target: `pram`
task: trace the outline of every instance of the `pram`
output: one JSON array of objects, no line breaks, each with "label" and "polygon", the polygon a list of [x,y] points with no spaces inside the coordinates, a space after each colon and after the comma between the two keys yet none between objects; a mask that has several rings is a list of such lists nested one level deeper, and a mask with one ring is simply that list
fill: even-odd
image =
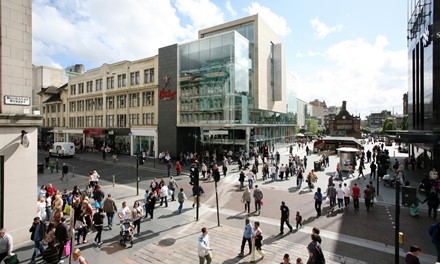
[{"label": "pram", "polygon": [[127,245],[127,243],[130,243],[131,246],[133,246],[133,239],[134,231],[132,223],[130,219],[125,219],[127,220],[122,220],[120,226],[121,226],[120,237],[119,241],[121,245]]}]

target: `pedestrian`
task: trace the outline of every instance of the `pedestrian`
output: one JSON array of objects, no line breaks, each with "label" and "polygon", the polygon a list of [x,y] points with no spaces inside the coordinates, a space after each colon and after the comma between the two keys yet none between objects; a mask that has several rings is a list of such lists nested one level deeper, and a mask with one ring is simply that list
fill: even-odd
[{"label": "pedestrian", "polygon": [[42,223],[39,217],[35,217],[33,220],[32,226],[30,227],[29,232],[31,232],[31,240],[34,241],[34,250],[31,258],[31,262],[29,263],[36,263],[35,260],[37,256],[38,252],[42,255],[44,251],[44,248],[42,242],[44,239],[46,235],[46,224]]},{"label": "pedestrian", "polygon": [[158,185],[157,180],[156,178],[153,178],[150,183],[150,190],[154,192],[156,189]]},{"label": "pedestrian", "polygon": [[374,161],[372,161],[372,163],[370,165],[370,179],[373,178],[375,178],[376,174],[377,165],[376,165]]},{"label": "pedestrian", "polygon": [[303,172],[300,168],[298,171],[297,180],[297,189],[300,189],[303,181]]},{"label": "pedestrian", "polygon": [[179,204],[178,211],[180,215],[182,213],[184,201],[188,199],[187,198],[183,190],[183,188],[180,188],[180,192],[178,193],[177,198]]},{"label": "pedestrian", "polygon": [[107,217],[108,222],[108,226],[109,230],[112,230],[113,220],[115,212],[117,212],[118,209],[117,208],[115,200],[112,198],[111,194],[108,194],[107,198],[104,201],[103,205],[103,209]]},{"label": "pedestrian", "polygon": [[280,234],[281,235],[285,234],[284,233],[283,231],[284,229],[284,223],[286,223],[287,227],[289,227],[291,233],[293,230],[293,229],[289,222],[289,217],[290,215],[289,208],[286,206],[284,201],[282,201],[281,204],[280,208],[281,214]]},{"label": "pedestrian", "polygon": [[249,189],[253,189],[253,183],[255,178],[255,174],[251,171],[253,170],[248,170],[246,174],[248,182]]},{"label": "pedestrian", "polygon": [[263,235],[262,231],[260,227],[260,223],[257,221],[255,221],[254,224],[253,232],[252,237],[252,244],[251,259],[250,263],[255,263],[255,252],[257,251],[261,256],[261,260],[264,258],[265,254],[265,253],[262,249],[262,245]]},{"label": "pedestrian", "polygon": [[437,224],[431,224],[428,231],[429,234],[431,239],[431,242],[435,245],[437,253],[437,262],[440,262],[440,246],[439,231],[440,223],[435,223]]},{"label": "pedestrian", "polygon": [[150,219],[153,219],[154,212],[157,196],[156,192],[152,191],[151,190],[147,199],[148,203],[147,204],[147,208],[145,216],[146,219],[148,214],[149,216],[150,214]]},{"label": "pedestrian", "polygon": [[1,262],[7,257],[12,255],[13,247],[13,237],[9,234],[5,228],[1,228],[0,231],[0,262]]},{"label": "pedestrian", "polygon": [[169,189],[171,194],[171,201],[175,201],[175,192],[176,188],[180,188],[179,187],[177,183],[173,177],[172,175],[170,178],[170,180],[168,186]]},{"label": "pedestrian", "polygon": [[164,202],[165,203],[165,207],[168,207],[168,187],[167,185],[163,185],[160,190],[160,198],[161,198],[160,202],[160,206],[162,206]]},{"label": "pedestrian", "polygon": [[205,178],[207,171],[207,167],[205,163],[202,163],[201,172],[202,170],[202,176],[205,180]]},{"label": "pedestrian", "polygon": [[354,205],[354,210],[357,211],[359,210],[359,205],[360,191],[361,191],[359,187],[358,188],[357,183],[354,183],[354,186],[352,188],[352,194]]},{"label": "pedestrian", "polygon": [[59,244],[58,259],[58,261],[60,261],[63,253],[64,252],[64,248],[67,243],[69,240],[69,233],[68,228],[65,222],[66,222],[66,218],[64,215],[62,218],[61,216],[61,221],[57,226],[55,231],[55,235],[57,240]]},{"label": "pedestrian", "polygon": [[362,174],[362,176],[365,181],[365,177],[363,171],[364,168],[362,163],[360,163],[358,170],[358,180]]},{"label": "pedestrian", "polygon": [[329,199],[330,205],[332,208],[336,206],[336,199],[337,193],[333,183],[331,184],[329,184],[329,185],[326,192]]},{"label": "pedestrian", "polygon": [[249,216],[250,212],[250,208],[251,198],[251,194],[249,188],[250,187],[245,187],[245,189],[242,195],[242,197],[241,199],[244,204],[245,212],[247,211]]},{"label": "pedestrian", "polygon": [[76,239],[77,245],[81,244],[80,241],[81,235],[82,237],[82,243],[85,244],[87,243],[86,237],[88,232],[88,230],[86,222],[84,219],[84,217],[80,217],[80,218],[76,220],[75,225],[75,230],[77,231],[76,235]]},{"label": "pedestrian", "polygon": [[343,186],[344,194],[344,205],[347,210],[348,208],[349,203],[350,205],[350,189],[347,185],[347,183],[344,183],[344,188]]},{"label": "pedestrian", "polygon": [[374,202],[376,195],[376,190],[374,186],[372,181],[370,181],[369,184],[370,189],[372,194],[371,203],[370,201],[370,206],[373,207]]},{"label": "pedestrian", "polygon": [[103,201],[105,197],[105,194],[102,190],[100,185],[99,184],[95,184],[95,185],[93,193],[93,198],[95,202],[95,208],[97,212],[100,207],[101,209],[103,205]]},{"label": "pedestrian", "polygon": [[199,262],[200,264],[204,264],[206,259],[207,263],[208,264],[210,264],[212,260],[212,249],[210,245],[210,238],[208,234],[208,231],[206,227],[203,227],[201,230],[202,233],[198,241],[198,250]]},{"label": "pedestrian", "polygon": [[226,177],[228,168],[228,164],[226,163],[228,163],[226,159],[223,163],[222,167],[222,171],[225,178]]},{"label": "pedestrian", "polygon": [[342,209],[343,208],[344,196],[345,195],[344,190],[342,187],[342,186],[341,182],[338,187],[337,189],[336,187],[336,194],[338,205],[338,209]]},{"label": "pedestrian", "polygon": [[62,176],[60,180],[63,181],[64,179],[64,177],[66,177],[66,181],[68,181],[68,167],[65,162],[64,164],[63,162],[62,171]]},{"label": "pedestrian", "polygon": [[134,229],[136,228],[137,230],[136,236],[140,236],[140,227],[141,221],[143,214],[143,209],[139,201],[135,201],[133,207],[133,208],[131,211]]},{"label": "pedestrian", "polygon": [[251,224],[249,218],[246,218],[245,221],[245,227],[242,240],[240,254],[239,252],[238,256],[243,257],[244,255],[244,250],[246,242],[248,243],[249,249],[248,255],[251,254],[252,250],[252,239],[253,229]]},{"label": "pedestrian", "polygon": [[[179,161],[176,161],[176,166],[175,164],[176,171],[176,175],[179,176],[182,171],[182,169]],[[170,175],[169,175],[170,177],[172,176]]]},{"label": "pedestrian", "polygon": [[261,211],[261,207],[263,203],[263,192],[258,187],[258,185],[254,186],[256,187],[253,193],[253,195],[255,203],[255,212],[259,211],[258,212],[258,215],[260,215]]},{"label": "pedestrian", "polygon": [[100,176],[97,172],[96,170],[93,170],[90,175],[89,180],[89,185],[93,188],[98,184]]},{"label": "pedestrian", "polygon": [[433,219],[436,219],[437,215],[437,211],[440,203],[440,201],[436,192],[434,191],[430,191],[429,195],[427,197],[422,203],[427,203],[428,207],[428,215],[431,219],[431,215],[433,215]]},{"label": "pedestrian", "polygon": [[302,216],[301,216],[299,211],[297,211],[296,214],[296,229],[299,229],[300,226],[302,228],[303,227],[302,222]]},{"label": "pedestrian", "polygon": [[273,164],[270,168],[271,178],[273,183],[276,179],[277,169],[277,168],[275,164]]},{"label": "pedestrian", "polygon": [[72,264],[88,264],[88,262],[82,255],[80,249],[76,248],[75,250],[74,248],[73,255],[72,253],[73,259]]},{"label": "pedestrian", "polygon": [[104,243],[101,240],[101,236],[103,228],[104,223],[104,219],[106,216],[104,213],[104,212],[103,208],[99,208],[97,212],[94,213],[93,218],[93,225],[97,233],[94,239],[94,244],[98,246],[100,246]]},{"label": "pedestrian", "polygon": [[290,262],[290,258],[289,254],[285,253],[287,254],[284,254],[283,258],[283,262],[279,263],[282,264],[291,264]]},{"label": "pedestrian", "polygon": [[245,176],[245,175],[243,171],[244,170],[240,170],[239,177],[240,187],[240,191],[242,191],[244,186]]},{"label": "pedestrian", "polygon": [[367,209],[367,211],[369,211],[371,204],[372,197],[373,195],[369,185],[367,184],[365,189],[364,191],[364,195],[365,205]]},{"label": "pedestrian", "polygon": [[42,257],[45,262],[45,263],[52,264],[58,263],[58,248],[54,245],[56,245],[56,241],[54,240],[47,243],[48,246],[47,247],[44,251],[42,255]]},{"label": "pedestrian", "polygon": [[315,205],[315,209],[317,213],[317,217],[321,216],[321,208],[323,196],[322,195],[320,186],[319,188],[318,186],[317,190],[314,195]]},{"label": "pedestrian", "polygon": [[322,251],[320,243],[318,242],[318,238],[317,234],[313,233],[311,236],[312,241],[308,244],[307,248],[309,253],[309,258],[307,263],[313,264],[324,263],[325,263],[325,259]]},{"label": "pedestrian", "polygon": [[131,215],[131,212],[125,201],[122,202],[122,207],[118,210],[117,214],[119,219],[122,221],[130,219]]},{"label": "pedestrian", "polygon": [[405,259],[405,263],[408,264],[420,264],[420,261],[418,257],[420,255],[421,251],[420,247],[419,247],[415,245],[411,245],[410,247],[410,251],[406,254]]},{"label": "pedestrian", "polygon": [[297,258],[296,260],[296,264],[304,264],[301,258]]}]

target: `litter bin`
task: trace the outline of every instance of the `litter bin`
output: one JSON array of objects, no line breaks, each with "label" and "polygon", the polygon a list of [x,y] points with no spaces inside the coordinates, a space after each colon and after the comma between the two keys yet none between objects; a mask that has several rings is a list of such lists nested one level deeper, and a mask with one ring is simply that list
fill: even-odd
[{"label": "litter bin", "polygon": [[44,164],[42,163],[38,163],[38,173],[44,173]]},{"label": "litter bin", "polygon": [[319,161],[315,161],[314,164],[314,171],[320,171],[321,167],[321,165]]}]

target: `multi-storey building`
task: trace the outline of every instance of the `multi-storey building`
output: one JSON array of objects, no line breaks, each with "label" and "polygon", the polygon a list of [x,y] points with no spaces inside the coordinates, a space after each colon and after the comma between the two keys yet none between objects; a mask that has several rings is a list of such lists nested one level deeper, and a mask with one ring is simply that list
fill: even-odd
[{"label": "multi-storey building", "polygon": [[330,120],[334,119],[335,116],[341,111],[341,107],[339,106],[329,106],[325,108],[324,109],[324,125],[327,130],[329,128]]},{"label": "multi-storey building", "polygon": [[90,70],[77,76],[70,77],[68,84],[62,86],[57,89],[50,87],[40,93],[45,103],[43,110],[45,127],[53,127],[54,141],[67,141],[74,142],[78,147],[87,150],[101,150],[103,146],[108,146],[122,154],[132,154],[141,149],[152,156],[157,150],[157,114],[158,96],[156,72],[158,67],[158,60],[155,56],[135,61],[123,61],[111,64],[105,64],[101,67]]},{"label": "multi-storey building", "polygon": [[0,5],[0,142],[0,228],[7,228],[14,238],[14,244],[18,244],[29,240],[29,220],[35,216],[35,188],[37,184],[37,129],[41,124],[41,116],[33,115],[32,108],[32,16],[32,4],[31,0],[16,1],[12,0],[1,0]]},{"label": "multi-storey building", "polygon": [[376,130],[377,129],[382,127],[385,120],[389,118],[394,118],[391,113],[391,111],[383,110],[381,112],[375,113],[371,113],[367,118],[369,121],[369,126],[372,132]]},{"label": "multi-storey building", "polygon": [[412,144],[409,155],[419,156],[421,149],[424,152],[417,160],[423,161],[421,165],[426,168],[435,167],[440,170],[440,105],[436,102],[440,102],[440,80],[439,76],[440,64],[440,51],[437,26],[440,22],[439,1],[418,0],[420,1],[411,1],[410,9],[411,15],[408,24],[408,59],[409,63],[408,106],[408,131],[397,133],[397,140]]},{"label": "multi-storey building", "polygon": [[311,115],[318,121],[318,125],[322,127],[323,125],[324,127],[324,110],[327,106],[324,100],[322,102],[317,99],[308,103],[312,106],[312,113]]},{"label": "multi-storey building", "polygon": [[331,136],[335,136],[339,137],[341,136],[346,137],[350,137],[361,138],[360,124],[361,120],[359,116],[354,116],[349,113],[346,108],[346,101],[343,101],[341,109],[339,113],[332,118],[329,122],[329,129]]}]

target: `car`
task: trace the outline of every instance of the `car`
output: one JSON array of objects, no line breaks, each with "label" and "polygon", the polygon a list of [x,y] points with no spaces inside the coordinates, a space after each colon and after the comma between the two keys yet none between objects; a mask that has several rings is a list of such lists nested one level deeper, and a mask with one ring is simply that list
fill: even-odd
[{"label": "car", "polygon": [[54,146],[49,150],[49,154],[50,156],[69,157],[73,157],[75,154],[75,147],[74,143],[70,142],[56,142],[52,145]]}]

